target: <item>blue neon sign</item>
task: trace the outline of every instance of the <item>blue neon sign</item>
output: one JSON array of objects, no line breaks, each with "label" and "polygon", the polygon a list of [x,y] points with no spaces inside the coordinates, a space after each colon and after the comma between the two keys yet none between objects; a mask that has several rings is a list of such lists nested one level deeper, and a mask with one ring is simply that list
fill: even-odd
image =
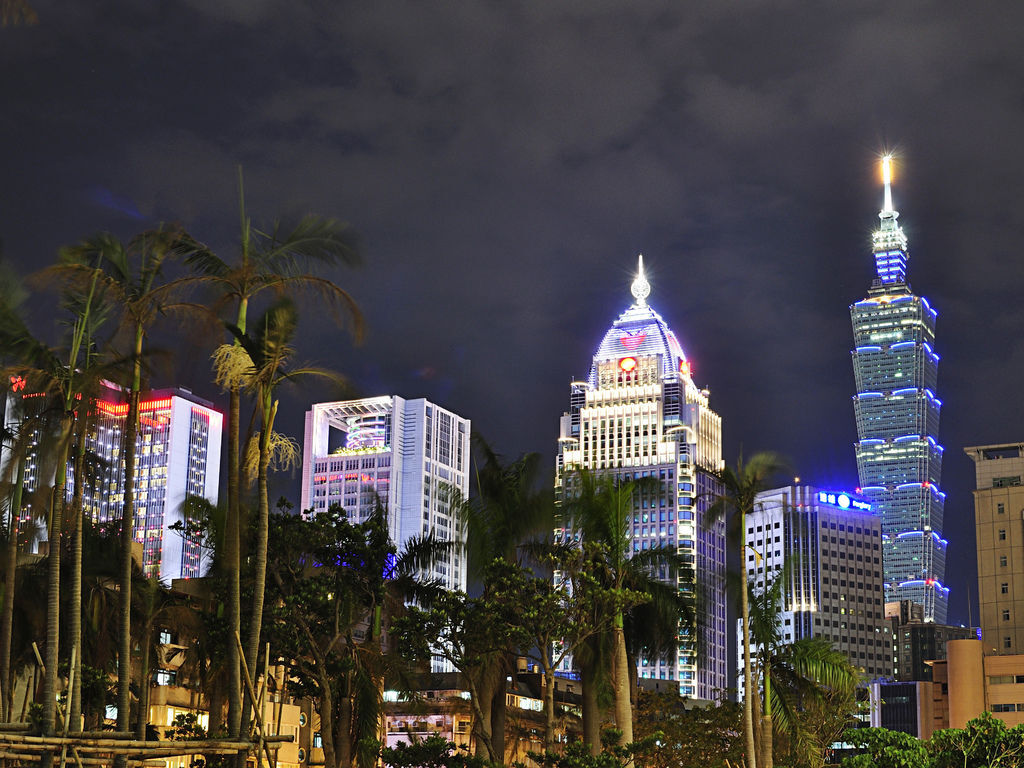
[{"label": "blue neon sign", "polygon": [[870,511],[871,507],[870,503],[856,498],[849,494],[844,492],[819,491],[818,496],[818,502],[838,507],[842,509],[853,509],[865,511]]}]

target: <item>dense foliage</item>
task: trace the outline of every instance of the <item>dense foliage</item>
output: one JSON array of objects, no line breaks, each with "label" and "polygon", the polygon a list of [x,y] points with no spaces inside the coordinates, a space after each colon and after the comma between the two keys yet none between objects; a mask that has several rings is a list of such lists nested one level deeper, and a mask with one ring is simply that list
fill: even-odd
[{"label": "dense foliage", "polygon": [[1014,768],[1024,763],[1024,724],[1009,728],[1000,720],[987,712],[967,723],[963,729],[946,729],[938,731],[926,742],[907,734],[880,728],[867,728],[848,731],[846,741],[863,751],[859,754],[842,760],[842,768]]}]

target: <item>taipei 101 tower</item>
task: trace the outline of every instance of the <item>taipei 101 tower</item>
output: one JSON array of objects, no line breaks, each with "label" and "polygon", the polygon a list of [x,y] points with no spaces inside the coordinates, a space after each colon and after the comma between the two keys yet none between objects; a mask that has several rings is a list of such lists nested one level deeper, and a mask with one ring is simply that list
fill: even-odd
[{"label": "taipei 101 tower", "polygon": [[935,394],[939,357],[934,350],[936,313],[925,298],[914,294],[907,280],[908,240],[898,223],[891,192],[891,156],[882,159],[884,198],[879,227],[872,236],[876,275],[865,299],[850,306],[855,348],[851,353],[857,393],[853,398],[857,429],[856,455],[861,491],[882,519],[881,551],[887,603],[906,599],[923,606],[926,621],[946,623],[949,590],[943,585],[947,542],[942,538],[944,494],[940,489],[943,447],[937,442],[941,402]]}]

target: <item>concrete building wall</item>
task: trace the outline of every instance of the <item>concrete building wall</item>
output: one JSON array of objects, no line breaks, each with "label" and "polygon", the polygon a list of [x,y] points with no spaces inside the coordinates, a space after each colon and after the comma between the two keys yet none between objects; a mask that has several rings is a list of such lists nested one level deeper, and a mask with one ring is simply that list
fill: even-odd
[{"label": "concrete building wall", "polygon": [[986,710],[985,695],[985,673],[982,641],[965,639],[952,641],[947,644],[948,689],[949,701],[949,728],[963,728],[969,720],[976,718]]},{"label": "concrete building wall", "polygon": [[1024,444],[996,445],[969,447],[964,450],[975,461],[976,485],[974,493],[980,624],[986,654],[1019,654],[1024,652],[1024,484]]}]

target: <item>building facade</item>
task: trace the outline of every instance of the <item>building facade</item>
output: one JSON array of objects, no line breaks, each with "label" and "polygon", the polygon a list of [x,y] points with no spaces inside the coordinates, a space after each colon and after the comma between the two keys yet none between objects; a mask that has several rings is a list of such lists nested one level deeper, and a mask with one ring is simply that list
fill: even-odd
[{"label": "building facade", "polygon": [[638,494],[629,531],[634,552],[665,547],[679,553],[693,568],[700,601],[706,612],[699,623],[700,639],[682,635],[677,654],[669,660],[640,659],[639,677],[677,681],[680,694],[705,699],[717,699],[728,685],[726,624],[724,523],[705,526],[703,516],[718,488],[712,474],[722,468],[721,419],[709,406],[709,391],[694,384],[691,367],[676,337],[664,321],[645,301],[651,289],[644,275],[641,256],[638,274],[632,285],[633,303],[613,323],[596,349],[588,379],[570,384],[570,409],[561,417],[556,471],[559,484],[570,472],[579,469],[612,474],[621,479],[656,478],[661,482],[660,490]]},{"label": "building facade", "polygon": [[936,314],[925,298],[913,294],[907,281],[908,241],[897,221],[898,214],[892,207],[889,157],[883,161],[884,205],[879,215],[880,226],[873,236],[873,249],[877,275],[865,299],[850,306],[855,346],[852,356],[857,394],[853,398],[857,430],[856,456],[861,490],[883,522],[883,560],[887,603],[908,599],[923,606],[926,621],[946,622],[949,589],[943,585],[947,542],[942,538],[944,495],[940,488],[943,447],[937,442],[941,401],[935,396],[939,356],[934,351]]},{"label": "building facade", "polygon": [[[445,541],[463,541],[459,500],[469,497],[470,421],[424,399],[407,400],[396,395],[363,399],[314,404],[306,415],[303,453],[301,502],[303,511],[321,512],[336,504],[342,507],[353,522],[365,521],[380,502],[387,509],[390,537],[400,548],[411,537],[431,533]],[[449,589],[466,589],[466,559],[463,547],[455,546],[444,559],[435,563],[430,576],[441,581]]]},{"label": "building facade", "polygon": [[[785,578],[779,615],[783,643],[811,637],[822,637],[848,656],[852,664],[869,680],[893,676],[890,627],[884,611],[884,583],[881,560],[882,526],[866,499],[855,494],[821,489],[808,485],[794,485],[758,493],[754,512],[746,516],[747,576],[755,590],[763,590],[775,578]],[[743,637],[737,621],[737,637]]]},{"label": "building facade", "polygon": [[946,646],[949,641],[957,639],[978,639],[978,628],[947,625],[923,621],[923,607],[905,600],[898,603],[886,603],[886,615],[892,625],[893,657],[895,661],[895,679],[899,681],[931,681],[933,677],[933,667],[931,662],[946,659]]},{"label": "building facade", "polygon": [[[183,505],[188,495],[202,497],[216,504],[218,498],[223,416],[211,403],[182,388],[151,391],[140,399],[134,477],[134,537],[143,546],[142,569],[146,577],[158,577],[167,584],[176,579],[204,576],[212,553],[204,549],[202,539],[176,527],[188,523]],[[119,523],[122,517],[124,481],[123,434],[129,408],[122,391],[113,385],[107,385],[93,402],[85,448],[95,458],[88,477],[83,477],[83,510],[98,524]],[[30,491],[52,481],[53,469],[42,466],[35,441],[25,466],[25,489]],[[73,462],[69,462],[66,494],[71,498],[75,484]],[[10,412],[8,423],[18,423],[22,417]],[[23,517],[33,517],[33,510],[25,509]]]},{"label": "building facade", "polygon": [[981,638],[986,654],[1024,654],[1024,484],[1024,442],[968,447],[964,451],[975,461],[976,477],[974,496]]},{"label": "building facade", "polygon": [[990,654],[985,652],[982,641],[975,639],[951,640],[947,647],[947,659],[934,662],[933,683],[935,723],[935,730],[943,728],[963,728],[966,723],[987,711],[1010,728],[1024,723],[1024,654]]}]

